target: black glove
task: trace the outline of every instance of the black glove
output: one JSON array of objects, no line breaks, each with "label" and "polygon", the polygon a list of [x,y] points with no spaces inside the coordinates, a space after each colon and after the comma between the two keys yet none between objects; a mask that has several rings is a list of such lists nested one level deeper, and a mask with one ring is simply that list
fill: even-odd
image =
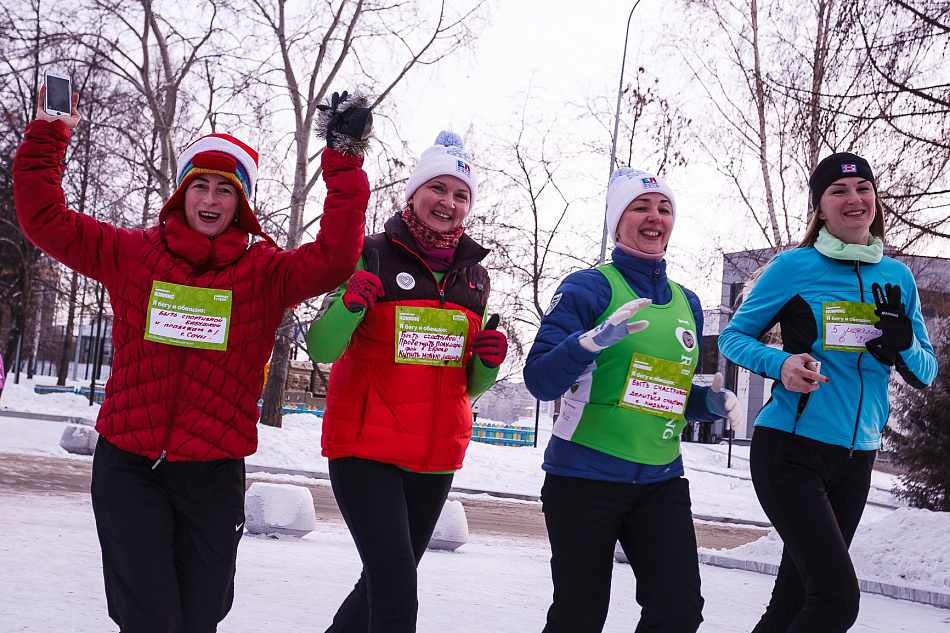
[{"label": "black glove", "polygon": [[904,305],[901,301],[901,288],[897,285],[885,284],[883,291],[879,284],[875,283],[871,286],[876,305],[875,314],[880,320],[873,325],[882,332],[881,336],[877,337],[866,342],[866,347],[875,358],[886,365],[894,365],[898,353],[911,347],[913,340],[913,326],[910,318],[906,316]]},{"label": "black glove", "polygon": [[364,155],[368,147],[372,129],[373,118],[371,109],[368,105],[368,98],[364,95],[357,93],[350,95],[345,90],[342,94],[334,92],[329,103],[316,105],[320,112],[314,125],[316,134],[327,141],[327,146],[341,152],[359,156]]}]

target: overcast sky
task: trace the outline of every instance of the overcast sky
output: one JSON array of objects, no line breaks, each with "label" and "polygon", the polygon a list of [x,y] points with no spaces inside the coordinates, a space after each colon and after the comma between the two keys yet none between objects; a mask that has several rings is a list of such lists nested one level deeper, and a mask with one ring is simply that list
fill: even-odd
[{"label": "overcast sky", "polygon": [[[524,97],[520,97],[529,87],[532,98],[542,101],[554,112],[566,101],[581,103],[594,96],[609,95],[612,110],[619,84],[626,26],[634,1],[603,0],[490,0],[489,23],[479,36],[473,52],[465,52],[437,65],[431,72],[420,72],[409,85],[421,98],[399,111],[407,119],[401,129],[416,156],[432,143],[439,129],[452,129],[464,133],[471,125],[480,132],[502,124]],[[709,181],[708,170],[696,160],[669,179],[677,201],[677,225],[672,238],[670,263],[672,276],[700,294],[705,307],[716,307],[719,287],[695,275],[693,265],[681,253],[697,251],[708,237],[706,222],[712,190],[695,183]],[[634,11],[629,33],[625,79],[630,80],[638,65],[646,65],[667,87],[681,82],[675,77],[662,75],[665,68],[673,69],[675,62],[651,52],[653,37],[672,16],[669,3],[662,0],[642,0]],[[596,157],[587,168],[595,180],[604,183],[596,195],[605,196],[609,171],[609,158]],[[609,151],[609,136],[602,139]]]}]

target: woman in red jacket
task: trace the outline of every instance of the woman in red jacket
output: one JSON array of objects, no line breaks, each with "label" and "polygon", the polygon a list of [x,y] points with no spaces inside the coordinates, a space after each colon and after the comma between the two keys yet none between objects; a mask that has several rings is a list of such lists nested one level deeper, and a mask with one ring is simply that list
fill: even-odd
[{"label": "woman in red jacket", "polygon": [[507,349],[506,337],[492,326],[481,327],[489,292],[488,273],[479,263],[489,252],[464,233],[464,222],[476,198],[477,183],[473,165],[458,136],[444,131],[424,153],[407,181],[406,206],[386,223],[384,232],[366,238],[359,269],[346,286],[329,298],[326,310],[310,329],[308,340],[309,353],[318,362],[332,362],[322,436],[323,455],[327,456],[333,492],[364,563],[361,577],[336,614],[327,633],[406,633],[416,631],[417,587],[416,566],[425,551],[450,488],[454,471],[460,468],[472,431],[471,399],[491,387]]},{"label": "woman in red jacket", "polygon": [[[126,230],[67,209],[60,179],[70,130],[81,121],[75,94],[71,116],[50,116],[42,110],[44,88],[40,93],[37,119],[29,124],[14,161],[14,195],[19,222],[24,234],[47,254],[106,286],[114,314],[113,369],[96,425],[100,438],[93,461],[92,501],[100,541],[109,614],[124,632],[213,632],[232,604],[236,554],[244,523],[245,457],[257,450],[257,404],[277,328],[287,308],[334,288],[352,274],[362,245],[369,189],[361,158],[329,148],[322,153],[323,175],[329,189],[317,240],[292,251],[283,251],[264,233],[249,204],[257,178],[257,152],[231,135],[214,134],[200,138],[186,148],[178,160],[177,189],[161,210],[158,224],[145,230]],[[251,234],[262,238],[249,246]]]}]

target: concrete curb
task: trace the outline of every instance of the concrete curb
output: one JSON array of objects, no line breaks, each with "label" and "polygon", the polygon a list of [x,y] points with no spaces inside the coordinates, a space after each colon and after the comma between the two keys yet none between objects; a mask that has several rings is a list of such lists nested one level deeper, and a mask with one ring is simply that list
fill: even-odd
[{"label": "concrete curb", "polygon": [[[247,464],[246,469],[246,473],[259,473],[303,476],[314,479],[329,480],[329,474],[321,472],[299,470]],[[450,492],[464,494],[484,494],[492,497],[530,501],[540,501],[540,497],[535,495],[528,495],[495,491],[488,491],[457,487],[453,486]]]},{"label": "concrete curb", "polygon": [[771,528],[772,526],[770,522],[766,521],[761,521],[749,519],[740,519],[725,517],[702,515],[693,513],[692,517],[696,520],[706,521],[715,523],[734,524],[740,526],[752,526],[764,528]]},{"label": "concrete curb", "polygon": [[52,414],[27,412],[6,410],[0,410],[0,417],[13,417],[27,419],[41,420],[91,426],[95,426],[95,420],[76,416],[68,416]]},{"label": "concrete curb", "polygon": [[[950,593],[946,593],[929,590],[919,589],[883,582],[859,578],[859,585],[862,592],[881,595],[892,598],[906,600],[947,609],[950,609]],[[699,551],[699,557],[700,563],[724,568],[745,570],[775,576],[778,571],[778,564],[740,559]]]}]

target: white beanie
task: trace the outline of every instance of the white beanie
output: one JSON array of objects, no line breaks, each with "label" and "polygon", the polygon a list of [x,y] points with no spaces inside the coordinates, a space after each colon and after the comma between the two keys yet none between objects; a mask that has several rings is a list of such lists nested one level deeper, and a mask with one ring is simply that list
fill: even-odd
[{"label": "white beanie", "polygon": [[477,180],[475,170],[469,154],[465,152],[462,138],[457,134],[447,131],[441,131],[437,137],[434,145],[424,151],[408,179],[405,197],[407,202],[421,185],[433,178],[444,175],[454,176],[465,182],[470,191],[470,199],[469,210],[474,206],[477,192]]},{"label": "white beanie", "polygon": [[615,244],[617,228],[622,214],[632,201],[641,195],[647,193],[660,193],[668,197],[671,204],[674,218],[676,211],[675,199],[672,192],[664,180],[650,173],[627,167],[623,167],[614,171],[610,178],[607,193],[607,201],[606,222],[608,232]]}]

